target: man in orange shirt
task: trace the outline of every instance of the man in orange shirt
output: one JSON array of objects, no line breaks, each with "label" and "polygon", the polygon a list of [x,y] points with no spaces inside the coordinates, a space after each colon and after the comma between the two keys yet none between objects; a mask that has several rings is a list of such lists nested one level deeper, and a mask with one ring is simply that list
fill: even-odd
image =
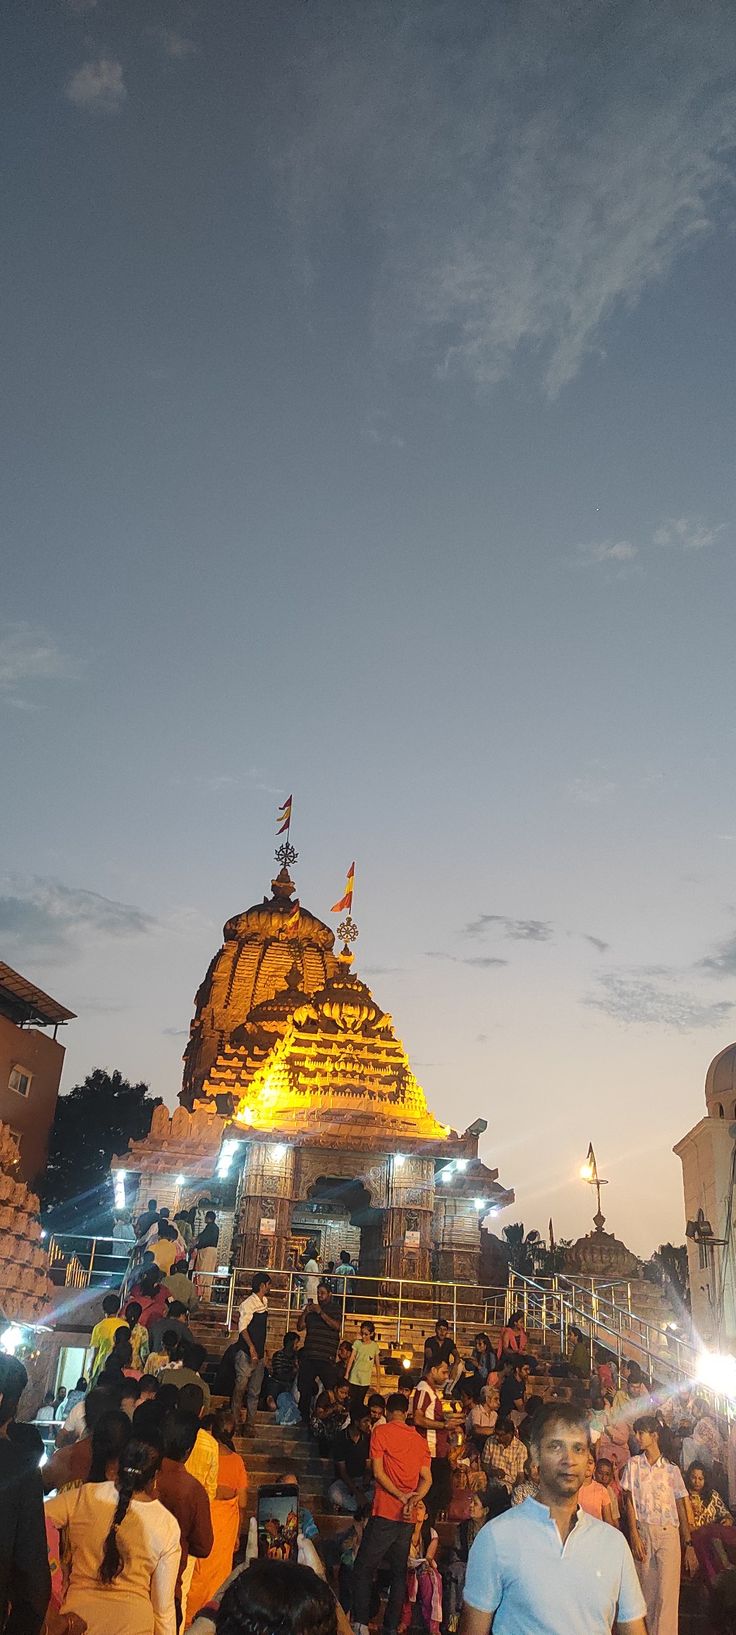
[{"label": "man in orange shirt", "polygon": [[386,1405],[387,1423],[376,1427],[371,1437],[370,1454],[375,1484],[372,1515],[365,1529],[354,1567],[353,1592],[353,1625],[356,1635],[368,1635],[371,1591],[379,1565],[385,1562],[390,1570],[390,1584],[382,1635],[396,1635],[405,1597],[407,1564],[412,1532],[414,1508],[425,1496],[431,1485],[430,1457],[426,1440],[405,1423],[409,1405],[406,1396],[395,1392],[388,1397]]}]

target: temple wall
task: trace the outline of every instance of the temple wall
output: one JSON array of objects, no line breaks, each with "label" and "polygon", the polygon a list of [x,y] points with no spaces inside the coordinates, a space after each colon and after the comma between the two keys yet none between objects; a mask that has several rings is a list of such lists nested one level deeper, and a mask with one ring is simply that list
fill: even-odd
[{"label": "temple wall", "polygon": [[479,1213],[471,1200],[442,1193],[438,1189],[434,1199],[433,1222],[433,1235],[435,1247],[434,1270],[438,1279],[476,1285],[479,1279],[480,1241]]}]

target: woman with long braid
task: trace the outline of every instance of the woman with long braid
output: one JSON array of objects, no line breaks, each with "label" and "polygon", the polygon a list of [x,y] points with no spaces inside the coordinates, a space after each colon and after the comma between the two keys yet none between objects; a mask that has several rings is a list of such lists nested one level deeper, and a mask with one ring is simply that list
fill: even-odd
[{"label": "woman with long braid", "polygon": [[178,1523],[156,1498],[156,1480],[161,1458],[159,1451],[142,1441],[131,1440],[121,1454],[117,1482],[103,1480],[61,1493],[46,1501],[46,1513],[58,1527],[67,1526],[71,1556],[71,1575],[61,1613],[74,1612],[84,1619],[89,1635],[176,1635],[174,1594],[180,1556],[180,1531]]}]

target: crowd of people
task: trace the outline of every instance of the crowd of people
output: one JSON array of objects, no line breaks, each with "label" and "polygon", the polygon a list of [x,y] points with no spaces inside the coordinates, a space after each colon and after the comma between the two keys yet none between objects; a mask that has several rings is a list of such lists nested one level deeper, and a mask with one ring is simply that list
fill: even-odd
[{"label": "crowd of people", "polygon": [[[201,1238],[171,1239],[181,1222],[151,1216],[152,1200],[131,1244],[131,1267],[122,1289],[107,1294],[90,1339],[86,1370],[73,1391],[46,1394],[31,1426],[15,1419],[24,1370],[13,1358],[0,1357],[0,1494],[0,1590],[11,1635],[141,1635],[220,1634],[245,1627],[246,1585],[266,1584],[249,1534],[247,1460],[268,1411],[277,1424],[305,1426],[327,1468],[323,1503],[336,1519],[322,1528],[298,1494],[298,1548],[304,1569],[326,1579],[335,1627],[367,1635],[384,1599],[383,1630],[390,1635],[418,1626],[429,1635],[488,1635],[488,1630],[596,1635],[615,1626],[628,1635],[677,1635],[681,1577],[697,1576],[712,1593],[716,1628],[736,1631],[728,1599],[736,1579],[736,1532],[728,1506],[726,1433],[699,1394],[669,1399],[631,1363],[618,1366],[575,1328],[553,1374],[533,1356],[521,1316],[512,1315],[498,1336],[480,1333],[464,1348],[439,1316],[416,1367],[409,1357],[389,1391],[373,1320],[348,1313],[356,1267],[345,1250],[339,1272],[305,1255],[304,1298],[292,1329],[269,1338],[271,1274],[259,1271],[237,1314],[237,1334],[220,1359],[210,1359],[189,1326],[201,1302],[197,1282]],[[56,1444],[40,1469],[40,1457],[51,1424]],[[296,1472],[283,1471],[279,1482],[297,1488]]]}]

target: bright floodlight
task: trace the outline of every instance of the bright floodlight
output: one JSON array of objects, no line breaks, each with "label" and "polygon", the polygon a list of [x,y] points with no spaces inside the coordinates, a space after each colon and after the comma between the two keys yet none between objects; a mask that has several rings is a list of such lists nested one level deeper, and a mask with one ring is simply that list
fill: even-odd
[{"label": "bright floodlight", "polygon": [[0,1343],[2,1350],[7,1354],[14,1355],[23,1338],[23,1332],[17,1325],[11,1325],[5,1332]]},{"label": "bright floodlight", "polygon": [[468,1158],[458,1158],[456,1161],[457,1168],[459,1171],[463,1171],[467,1168],[468,1164]]},{"label": "bright floodlight", "polygon": [[486,1206],[486,1200],[482,1198],[475,1198],[474,1201],[475,1208],[479,1211],[485,1210]]},{"label": "bright floodlight", "polygon": [[394,1167],[401,1167],[405,1164],[406,1160],[406,1155],[400,1153],[394,1154]]},{"label": "bright floodlight", "polygon": [[698,1359],[697,1377],[699,1381],[717,1394],[736,1398],[736,1357],[726,1354],[703,1352]]},{"label": "bright floodlight", "polygon": [[411,1367],[412,1359],[407,1357],[402,1357],[402,1368],[408,1371]]},{"label": "bright floodlight", "polygon": [[279,1161],[283,1159],[287,1150],[286,1144],[282,1143],[278,1143],[272,1146],[272,1156],[275,1161]]},{"label": "bright floodlight", "polygon": [[176,1175],[176,1180],[175,1184],[180,1187],[184,1185],[187,1178],[181,1174]]}]

